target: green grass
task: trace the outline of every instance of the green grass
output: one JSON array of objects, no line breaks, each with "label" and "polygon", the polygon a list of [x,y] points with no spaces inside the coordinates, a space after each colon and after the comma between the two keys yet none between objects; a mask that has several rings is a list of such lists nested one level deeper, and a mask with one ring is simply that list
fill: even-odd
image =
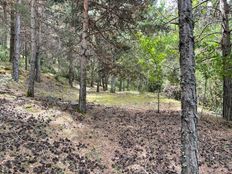
[{"label": "green grass", "polygon": [[[91,102],[95,102],[93,103],[109,106],[129,107],[132,107],[148,109],[152,109],[157,107],[157,95],[153,93],[141,93],[141,94],[137,92],[122,92],[113,94],[104,92],[105,93],[92,93],[88,95],[88,101]],[[164,97],[161,97],[160,101],[161,103],[161,105],[169,105],[169,104],[173,106],[174,104],[177,108],[179,106],[179,102],[175,100],[171,99],[168,99]]]},{"label": "green grass", "polygon": [[[145,93],[140,93],[136,91],[117,92],[115,93],[103,92],[97,93],[95,88],[88,88],[87,93],[87,101],[102,105],[124,107],[128,108],[132,107],[138,109],[157,109],[157,94],[153,93],[143,92]],[[35,83],[35,95],[38,96],[45,96],[43,97],[49,96],[53,97],[60,98],[67,101],[77,101],[79,97],[79,90],[76,88],[71,88],[69,87],[67,79],[62,79],[62,83],[56,80],[54,75],[47,73],[42,75],[42,83]],[[6,83],[9,88],[26,94],[27,90],[27,85],[26,81],[30,72],[21,69],[20,74],[20,78],[19,83],[16,83],[12,80],[8,80],[12,78],[10,74],[11,73],[10,68],[11,68],[9,63],[5,63],[0,65],[0,70],[7,74],[8,79],[2,79]],[[168,109],[180,109],[180,102],[175,100],[166,98],[163,96],[160,97],[161,106],[161,110]],[[28,108],[29,110],[32,108]],[[75,86],[78,87],[78,85]]]}]

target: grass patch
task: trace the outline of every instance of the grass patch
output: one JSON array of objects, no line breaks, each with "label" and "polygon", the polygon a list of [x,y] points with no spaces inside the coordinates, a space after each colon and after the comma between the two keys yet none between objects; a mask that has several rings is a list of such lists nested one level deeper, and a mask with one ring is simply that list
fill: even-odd
[{"label": "grass patch", "polygon": [[[156,107],[157,103],[157,95],[154,93],[143,93],[141,94],[137,92],[122,92],[113,94],[111,93],[103,92],[105,93],[92,93],[88,95],[88,101],[91,102],[95,102],[93,103],[109,106],[119,106],[119,107],[123,106],[145,108],[151,109]],[[179,102],[177,101],[172,99],[168,99],[162,96],[160,100],[161,104],[173,104],[179,106]]]}]

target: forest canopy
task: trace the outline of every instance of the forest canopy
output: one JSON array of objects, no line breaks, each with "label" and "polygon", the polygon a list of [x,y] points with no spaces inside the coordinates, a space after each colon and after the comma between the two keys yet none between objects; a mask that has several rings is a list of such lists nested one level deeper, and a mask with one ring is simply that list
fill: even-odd
[{"label": "forest canopy", "polygon": [[[42,106],[49,110],[48,106],[57,107],[67,114],[66,110],[72,116],[68,117],[74,122],[79,119],[81,125],[83,120],[92,124],[94,131],[98,123],[113,135],[111,127],[120,132],[119,146],[125,149],[134,146],[129,137],[134,138],[140,133],[142,138],[150,136],[149,126],[156,127],[161,120],[168,119],[167,125],[162,130],[168,127],[172,114],[177,118],[173,121],[180,126],[172,129],[180,131],[173,136],[179,135],[180,153],[173,168],[173,172],[185,174],[198,174],[202,170],[199,160],[200,156],[207,154],[202,147],[202,125],[206,124],[204,115],[210,115],[209,121],[220,117],[223,127],[231,126],[232,116],[232,77],[231,28],[232,0],[226,0],[86,0],[0,0],[0,97],[1,111],[0,120],[10,126],[12,122],[8,120],[11,115],[28,115],[17,110],[8,113],[6,101],[6,96],[16,97],[16,101],[12,102],[11,108],[18,108],[14,105],[20,105],[18,99],[23,96],[23,101],[31,102],[35,101],[42,102],[37,106],[40,111]],[[136,134],[127,128],[123,134],[111,123],[122,125],[126,122],[123,118],[135,121],[132,113],[136,112],[142,109],[141,115],[143,126]],[[126,164],[134,158],[129,159],[121,154],[121,158],[125,158],[129,161],[119,165],[115,164],[121,173],[133,173]],[[141,173],[154,173],[156,167],[158,172],[165,173],[162,168],[163,162],[155,167],[151,165]],[[71,149],[72,145],[70,140],[64,140],[62,146],[50,141],[52,147],[62,147],[66,144]],[[4,149],[2,141],[7,136],[0,126],[0,149]],[[223,167],[219,166],[217,171],[231,172],[232,163]],[[80,157],[74,157],[69,154],[67,161],[81,161]],[[118,116],[112,116],[113,120],[108,120],[107,114],[116,113],[119,105]],[[104,113],[100,118],[90,115],[99,110]],[[145,156],[157,165],[160,159]],[[104,172],[104,167],[96,162],[96,168]],[[87,174],[94,162],[86,158],[91,165],[87,167]],[[38,123],[33,115],[32,120],[25,121]],[[22,127],[23,123],[17,117],[17,123]],[[201,118],[200,126],[200,136],[198,132],[198,122]],[[212,166],[208,165],[208,173],[212,172]],[[150,117],[149,108],[156,117]],[[6,161],[0,157],[0,166]],[[122,106],[130,110],[124,111],[120,110]],[[151,120],[158,119],[147,123],[147,118]],[[148,151],[153,153],[149,145]],[[66,149],[64,153],[71,151]],[[141,133],[145,128],[146,132]],[[8,170],[14,173],[13,169]],[[122,119],[120,115],[125,115]],[[232,148],[226,152],[231,152]],[[118,121],[119,117],[122,122]],[[44,164],[42,168],[46,168]]]}]

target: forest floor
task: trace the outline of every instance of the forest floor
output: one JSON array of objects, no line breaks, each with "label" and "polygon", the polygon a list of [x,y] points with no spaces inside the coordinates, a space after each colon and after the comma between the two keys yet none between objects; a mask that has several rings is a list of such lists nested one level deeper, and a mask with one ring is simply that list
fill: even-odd
[{"label": "forest floor", "polygon": [[[78,97],[78,90],[74,88],[70,88],[61,82],[56,81],[52,74],[43,74],[41,83],[36,83],[36,93],[34,98],[25,97],[27,84],[26,78],[27,72],[21,71],[22,75],[18,84],[11,80],[9,69],[2,66],[0,69],[0,173],[7,174],[7,173],[66,174],[170,174],[175,174],[180,173],[180,162],[179,158],[180,154],[180,103],[174,100],[163,98],[161,100],[161,113],[157,113],[156,109],[157,105],[155,95],[147,93],[143,94],[139,94],[135,92],[125,92],[114,94],[110,94],[106,92],[95,93],[94,89],[88,88],[88,112],[84,116],[76,111],[76,100]],[[205,174],[232,174],[232,124],[224,122],[221,118],[205,115],[200,118],[198,126],[199,132],[199,153],[200,173]]]}]

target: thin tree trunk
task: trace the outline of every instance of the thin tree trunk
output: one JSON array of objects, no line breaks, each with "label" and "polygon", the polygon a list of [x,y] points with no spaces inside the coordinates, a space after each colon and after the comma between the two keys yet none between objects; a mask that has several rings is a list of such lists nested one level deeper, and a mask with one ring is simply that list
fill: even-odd
[{"label": "thin tree trunk", "polygon": [[86,80],[87,76],[86,72],[87,56],[87,41],[88,23],[88,0],[83,0],[84,5],[83,20],[83,25],[82,42],[82,53],[80,63],[80,82],[79,99],[79,111],[83,113],[85,113],[87,109],[86,104]]},{"label": "thin tree trunk", "polygon": [[204,90],[203,100],[202,104],[201,117],[203,115],[203,111],[205,106],[206,100],[206,94],[207,86],[208,78],[209,77],[205,76]]},{"label": "thin tree trunk", "polygon": [[157,98],[158,101],[157,112],[160,113],[160,89],[158,89]]},{"label": "thin tree trunk", "polygon": [[69,55],[69,83],[70,87],[74,88],[73,87],[74,77],[73,62],[73,58],[70,50]]},{"label": "thin tree trunk", "polygon": [[36,56],[35,67],[35,81],[37,82],[41,82],[41,63],[40,56],[38,48],[39,49],[37,46]]},{"label": "thin tree trunk", "polygon": [[126,86],[128,92],[130,89],[130,80],[128,78],[127,83],[127,88]]},{"label": "thin tree trunk", "polygon": [[111,77],[111,87],[110,91],[111,93],[115,93],[115,83],[116,79],[114,75]]},{"label": "thin tree trunk", "polygon": [[228,70],[232,68],[231,63],[231,55],[230,57],[231,51],[230,31],[229,24],[229,17],[228,19],[229,11],[229,6],[227,2],[227,0],[220,0],[220,9],[222,16],[222,36],[221,45],[223,60],[224,69],[223,84],[223,118],[229,121],[231,121],[232,119],[232,85],[231,70],[229,73]]},{"label": "thin tree trunk", "polygon": [[29,69],[28,68],[28,58],[27,47],[27,43],[25,40],[24,47],[24,52],[25,66],[25,70]]},{"label": "thin tree trunk", "polygon": [[101,79],[103,91],[105,91],[105,84],[104,77],[101,78]]},{"label": "thin tree trunk", "polygon": [[120,79],[119,88],[120,93],[122,90],[122,79]]},{"label": "thin tree trunk", "polygon": [[109,90],[108,89],[108,76],[106,76],[105,79],[105,91]]},{"label": "thin tree trunk", "polygon": [[197,123],[198,119],[197,114],[197,102],[196,87],[195,70],[194,47],[194,38],[193,34],[194,26],[192,10],[192,0],[178,0],[179,22],[179,33],[180,43],[179,47],[180,51],[180,56],[181,78],[181,94],[182,92],[181,101],[181,145],[181,163],[182,169],[181,174],[199,174],[198,157],[198,146]]},{"label": "thin tree trunk", "polygon": [[98,73],[97,84],[97,88],[96,92],[100,92],[100,85],[101,79],[99,71]]},{"label": "thin tree trunk", "polygon": [[11,20],[10,23],[11,21],[10,25],[11,23],[10,30],[10,56],[9,54],[10,58],[9,61],[12,62],[13,62],[14,53],[15,39],[15,13],[14,4],[12,4],[11,7],[11,12],[10,16]]},{"label": "thin tree trunk", "polygon": [[97,84],[97,88],[96,92],[100,92],[100,84],[98,80]]},{"label": "thin tree trunk", "polygon": [[[38,26],[39,25],[37,29],[37,39],[36,52],[36,56],[35,71],[35,80],[38,82],[42,81],[41,80],[41,60],[40,53],[41,39],[42,29],[41,22],[38,22]],[[39,11],[41,11],[40,8]],[[40,14],[42,13],[40,12],[39,12]]]},{"label": "thin tree trunk", "polygon": [[[19,76],[19,66],[20,50],[20,30],[21,30],[20,26],[21,28],[20,13],[18,8],[16,12],[15,30],[15,36],[14,53],[12,66],[13,74],[12,72],[12,77],[14,81],[18,82]],[[16,3],[18,7],[21,3],[21,0],[17,0]]]},{"label": "thin tree trunk", "polygon": [[32,97],[34,97],[34,92],[35,70],[36,53],[36,23],[36,19],[35,4],[35,0],[31,0],[31,56],[30,65],[31,63],[30,71],[29,82],[28,87],[27,96]]},{"label": "thin tree trunk", "polygon": [[103,90],[103,91],[107,91],[108,89],[108,79],[105,74],[103,78],[102,77]]},{"label": "thin tree trunk", "polygon": [[92,69],[91,74],[91,79],[90,86],[93,87],[94,87],[94,71]]},{"label": "thin tree trunk", "polygon": [[3,13],[4,27],[4,39],[3,44],[6,49],[7,47],[7,42],[8,28],[7,12],[7,2],[5,1],[3,1]]}]

